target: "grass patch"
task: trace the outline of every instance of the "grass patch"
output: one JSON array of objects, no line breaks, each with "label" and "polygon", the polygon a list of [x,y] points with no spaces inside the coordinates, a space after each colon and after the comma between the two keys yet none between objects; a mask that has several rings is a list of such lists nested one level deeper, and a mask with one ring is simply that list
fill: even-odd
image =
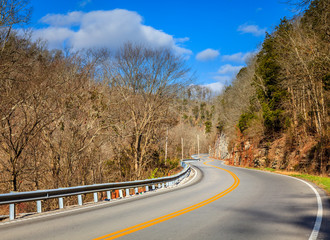
[{"label": "grass patch", "polygon": [[[330,179],[329,177],[325,177],[308,174],[305,174],[297,172],[293,172],[281,170],[277,170],[272,168],[266,167],[258,167],[260,168],[252,167],[244,167],[249,169],[264,171],[277,173],[290,176],[295,177],[309,181],[315,184],[321,188],[330,196]],[[239,167],[243,167],[244,166],[241,166]]]},{"label": "grass patch", "polygon": [[263,170],[270,171],[271,172],[275,172],[275,169],[267,167],[262,169]]},{"label": "grass patch", "polygon": [[290,172],[282,170],[278,170],[271,168],[267,167],[265,168],[261,168],[247,167],[245,168],[256,170],[272,172],[276,173],[290,176],[295,177],[309,181],[314,183],[326,191],[329,196],[330,196],[330,179],[329,177],[325,177],[307,174],[304,174],[296,172]]},{"label": "grass patch", "polygon": [[248,167],[244,167],[246,168],[256,170],[264,171],[275,172],[276,170],[272,168],[266,167],[267,168],[262,168]]},{"label": "grass patch", "polygon": [[307,180],[316,184],[322,188],[329,194],[330,194],[330,178],[328,177],[324,177],[312,175],[306,174],[301,174],[297,173],[299,174],[288,174],[291,176]]}]

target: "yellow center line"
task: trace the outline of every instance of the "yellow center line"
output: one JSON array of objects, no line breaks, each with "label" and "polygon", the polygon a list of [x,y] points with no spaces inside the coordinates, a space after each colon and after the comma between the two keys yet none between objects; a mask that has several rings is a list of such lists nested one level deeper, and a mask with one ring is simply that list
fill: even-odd
[{"label": "yellow center line", "polygon": [[93,239],[96,240],[103,240],[107,239],[107,240],[119,238],[120,237],[143,229],[154,225],[168,220],[184,214],[199,208],[213,202],[229,193],[235,189],[239,184],[240,180],[239,179],[235,174],[230,171],[213,165],[207,164],[208,163],[214,161],[214,160],[206,162],[204,164],[209,166],[214,167],[227,172],[234,178],[234,182],[230,187],[216,195],[199,203],[172,213],[144,222],[112,233]]}]

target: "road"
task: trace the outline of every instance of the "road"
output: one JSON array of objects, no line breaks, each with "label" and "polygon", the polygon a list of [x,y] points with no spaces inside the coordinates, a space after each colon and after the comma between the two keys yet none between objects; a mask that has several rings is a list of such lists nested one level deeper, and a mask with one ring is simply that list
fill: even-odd
[{"label": "road", "polygon": [[[196,174],[191,182],[181,187],[149,194],[139,197],[107,203],[96,204],[91,207],[84,207],[52,213],[48,213],[5,224],[0,224],[0,240],[12,239],[16,240],[25,239],[113,239],[118,237],[125,239],[233,239],[309,239],[313,229],[319,207],[314,191],[303,182],[289,177],[264,172],[232,167],[223,165],[221,161],[203,158],[204,160],[193,164]],[[330,239],[329,199],[322,191],[318,190],[321,197],[323,209],[322,224],[317,239]]]}]

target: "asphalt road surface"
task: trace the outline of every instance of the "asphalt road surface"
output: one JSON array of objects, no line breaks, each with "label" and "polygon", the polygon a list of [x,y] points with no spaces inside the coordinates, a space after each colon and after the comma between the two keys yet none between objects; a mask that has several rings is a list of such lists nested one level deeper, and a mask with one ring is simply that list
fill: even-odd
[{"label": "asphalt road surface", "polygon": [[[329,198],[324,193],[313,185],[318,191],[322,205],[318,204],[317,198],[313,189],[305,183],[297,179],[270,173],[226,166],[221,161],[208,159],[204,157],[200,162],[192,163],[195,170],[195,176],[187,184],[168,190],[160,190],[142,196],[116,201],[100,203],[89,206],[35,215],[8,223],[0,223],[0,240],[41,239],[122,239],[195,239],[199,240],[210,239],[286,239],[313,239],[317,235],[317,239],[330,239]],[[317,223],[322,223],[319,228]]]}]

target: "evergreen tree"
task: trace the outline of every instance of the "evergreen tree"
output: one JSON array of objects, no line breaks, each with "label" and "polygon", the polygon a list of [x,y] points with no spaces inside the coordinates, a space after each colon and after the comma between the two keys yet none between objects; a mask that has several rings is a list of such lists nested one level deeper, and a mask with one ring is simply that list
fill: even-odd
[{"label": "evergreen tree", "polygon": [[259,84],[256,84],[256,88],[257,96],[261,104],[262,108],[263,115],[265,128],[265,133],[271,135],[275,134],[284,128],[284,114],[283,101],[288,93],[281,87],[280,78],[280,68],[276,60],[277,56],[276,52],[274,35],[267,34],[262,46],[261,52],[257,55],[257,65],[255,73],[255,82],[259,82]]}]

